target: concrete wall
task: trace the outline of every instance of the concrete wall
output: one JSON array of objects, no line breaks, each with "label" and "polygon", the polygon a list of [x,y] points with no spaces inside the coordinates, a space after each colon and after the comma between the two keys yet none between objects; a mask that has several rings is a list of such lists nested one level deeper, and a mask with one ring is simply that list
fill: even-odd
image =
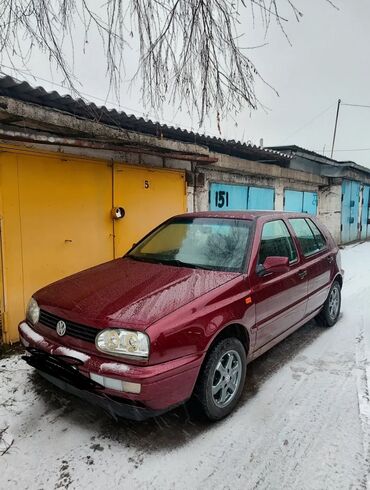
[{"label": "concrete wall", "polygon": [[340,184],[324,187],[319,190],[318,209],[318,217],[328,228],[336,242],[340,244],[341,238],[341,202],[342,188]]}]

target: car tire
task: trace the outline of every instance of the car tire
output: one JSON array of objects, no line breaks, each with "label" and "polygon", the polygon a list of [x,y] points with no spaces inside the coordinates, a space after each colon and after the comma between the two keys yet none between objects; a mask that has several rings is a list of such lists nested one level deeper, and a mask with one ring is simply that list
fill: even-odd
[{"label": "car tire", "polygon": [[193,400],[204,416],[211,421],[215,421],[220,420],[230,414],[237,404],[241,396],[245,384],[247,360],[246,351],[242,343],[236,338],[232,337],[221,340],[215,344],[209,352],[203,365],[195,387]]},{"label": "car tire", "polygon": [[341,287],[338,281],[334,281],[332,285],[327,298],[320,313],[318,314],[317,319],[319,323],[327,327],[333,326],[337,321],[339,317],[341,306]]}]

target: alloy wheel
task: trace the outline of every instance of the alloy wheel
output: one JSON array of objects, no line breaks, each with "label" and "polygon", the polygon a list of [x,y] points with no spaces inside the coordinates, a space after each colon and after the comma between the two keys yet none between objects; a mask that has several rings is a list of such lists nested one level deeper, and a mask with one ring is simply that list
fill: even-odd
[{"label": "alloy wheel", "polygon": [[328,305],[329,313],[330,317],[333,319],[337,316],[339,309],[339,291],[337,287],[334,287],[330,293]]},{"label": "alloy wheel", "polygon": [[212,387],[212,395],[215,405],[220,408],[224,408],[231,402],[238,390],[240,383],[242,371],[242,361],[238,352],[233,349],[223,353],[216,366],[213,376]]}]

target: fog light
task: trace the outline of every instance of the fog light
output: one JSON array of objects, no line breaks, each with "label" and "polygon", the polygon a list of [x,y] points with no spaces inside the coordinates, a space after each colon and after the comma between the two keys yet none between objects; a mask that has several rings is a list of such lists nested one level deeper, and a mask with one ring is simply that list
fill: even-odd
[{"label": "fog light", "polygon": [[141,384],[139,383],[137,383],[122,381],[123,389],[123,391],[130,393],[139,394],[141,391]]},{"label": "fog light", "polygon": [[90,378],[94,381],[98,383],[106,388],[118,391],[121,391],[129,393],[138,394],[141,392],[141,383],[136,383],[124,381],[118,379],[100,375],[96,373],[90,373]]}]

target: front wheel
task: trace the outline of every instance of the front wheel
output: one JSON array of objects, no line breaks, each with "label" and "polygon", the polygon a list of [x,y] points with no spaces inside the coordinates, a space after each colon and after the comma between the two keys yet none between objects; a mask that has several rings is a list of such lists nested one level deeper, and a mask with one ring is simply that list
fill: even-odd
[{"label": "front wheel", "polygon": [[321,311],[317,317],[318,321],[325,326],[330,327],[334,325],[337,321],[340,313],[341,305],[341,287],[338,281],[334,281],[326,301],[325,302]]},{"label": "front wheel", "polygon": [[201,371],[194,394],[194,398],[204,415],[209,419],[214,421],[219,420],[227,416],[234,408],[239,400],[243,390],[246,374],[246,352],[242,343],[236,338],[227,338],[215,344],[210,352]]}]

